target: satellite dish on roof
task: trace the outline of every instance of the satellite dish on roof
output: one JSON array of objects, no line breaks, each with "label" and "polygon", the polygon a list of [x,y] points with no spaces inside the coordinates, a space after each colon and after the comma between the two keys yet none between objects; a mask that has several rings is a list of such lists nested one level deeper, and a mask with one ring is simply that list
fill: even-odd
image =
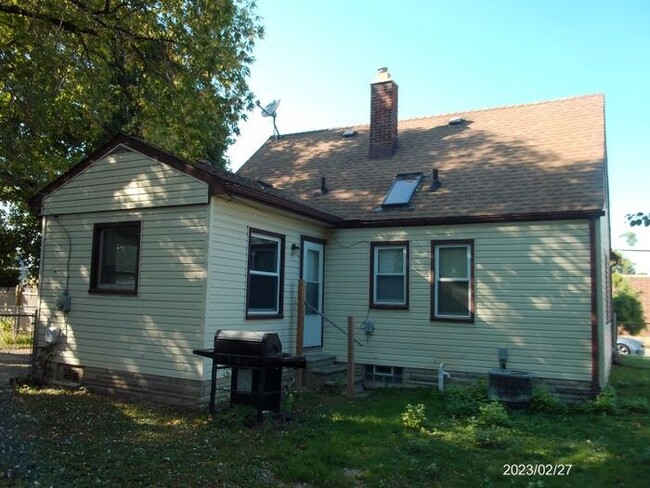
[{"label": "satellite dish on roof", "polygon": [[258,100],[256,104],[261,110],[263,117],[271,117],[273,120],[273,136],[277,141],[280,136],[276,123],[277,109],[280,103],[280,99],[278,99],[270,102],[270,103],[263,107]]},{"label": "satellite dish on roof", "polygon": [[[265,117],[275,117],[277,108],[279,105],[281,100],[279,98],[278,100],[274,100],[264,107],[260,107],[262,110],[262,115]],[[258,101],[258,105],[259,107],[259,103]]]}]

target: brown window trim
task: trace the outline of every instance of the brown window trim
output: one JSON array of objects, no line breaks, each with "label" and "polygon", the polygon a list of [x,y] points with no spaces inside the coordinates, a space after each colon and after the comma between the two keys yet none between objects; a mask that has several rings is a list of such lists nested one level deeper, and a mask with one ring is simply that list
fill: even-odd
[{"label": "brown window trim", "polygon": [[[473,239],[467,240],[431,240],[431,269],[430,292],[430,321],[439,322],[468,323],[475,323],[475,248]],[[438,245],[469,245],[470,249],[470,280],[469,284],[470,300],[469,309],[470,317],[462,317],[456,318],[447,316],[443,317],[439,317],[435,315],[435,303],[436,298],[435,287],[436,275],[435,250]]]},{"label": "brown window trim", "polygon": [[[139,292],[139,283],[140,259],[142,240],[142,221],[122,221],[120,222],[113,222],[95,223],[93,227],[93,234],[91,264],[90,279],[88,293],[90,294],[120,296],[137,296]],[[98,284],[100,260],[101,232],[106,229],[118,229],[127,227],[137,228],[139,236],[138,243],[138,251],[136,259],[135,284],[134,289],[101,288]]]},{"label": "brown window trim", "polygon": [[[283,310],[284,302],[284,278],[286,237],[285,235],[257,228],[249,227],[247,249],[248,255],[246,275],[245,310],[245,319],[250,320],[280,319],[284,318]],[[260,234],[280,240],[280,265],[279,276],[278,313],[250,313],[248,309],[248,303],[250,283],[251,257],[250,246],[252,234]]]},{"label": "brown window trim", "polygon": [[[409,241],[372,241],[370,244],[369,289],[369,308],[388,310],[405,310],[409,309],[410,290],[410,250]],[[386,304],[374,302],[374,279],[375,265],[374,261],[375,249],[378,247],[405,247],[406,251],[405,274],[405,304]]]}]

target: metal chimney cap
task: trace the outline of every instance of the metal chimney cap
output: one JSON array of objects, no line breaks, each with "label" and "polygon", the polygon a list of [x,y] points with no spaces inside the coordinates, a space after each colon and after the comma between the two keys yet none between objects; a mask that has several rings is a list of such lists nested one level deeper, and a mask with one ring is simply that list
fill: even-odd
[{"label": "metal chimney cap", "polygon": [[382,68],[378,68],[376,77],[373,83],[380,83],[385,82],[392,81],[392,77],[390,73],[389,72],[387,67],[380,67]]}]

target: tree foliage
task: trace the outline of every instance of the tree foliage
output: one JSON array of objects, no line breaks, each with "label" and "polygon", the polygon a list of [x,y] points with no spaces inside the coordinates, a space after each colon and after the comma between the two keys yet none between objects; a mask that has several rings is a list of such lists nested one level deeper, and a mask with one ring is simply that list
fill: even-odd
[{"label": "tree foliage", "polygon": [[[160,145],[191,161],[200,157],[223,165],[225,150],[238,130],[238,122],[253,105],[253,97],[247,84],[254,43],[263,33],[253,4],[235,0],[0,0],[0,202],[9,203],[15,229],[2,227],[2,240],[15,233],[27,235],[19,245],[23,253],[34,232],[36,220],[25,215],[28,197],[120,130]],[[36,255],[33,247],[27,254]]]},{"label": "tree foliage", "polygon": [[612,268],[613,273],[621,275],[631,275],[636,274],[636,270],[634,268],[634,264],[628,258],[624,257],[621,253],[616,251],[611,251],[617,256],[616,262]]},{"label": "tree foliage", "polygon": [[641,332],[645,326],[645,318],[643,308],[637,292],[633,290],[627,279],[621,274],[614,272],[612,277],[613,281],[613,298],[612,305],[616,314],[617,324],[623,328],[628,334],[635,335]]},{"label": "tree foliage", "polygon": [[650,226],[650,213],[644,212],[639,212],[635,213],[626,214],[626,218],[630,226],[634,227],[642,225],[648,227]]}]

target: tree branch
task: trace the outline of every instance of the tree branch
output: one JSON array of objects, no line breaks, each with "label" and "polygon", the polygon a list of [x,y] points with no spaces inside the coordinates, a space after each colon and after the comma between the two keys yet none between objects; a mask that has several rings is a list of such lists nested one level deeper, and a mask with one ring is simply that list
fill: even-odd
[{"label": "tree branch", "polygon": [[0,13],[4,13],[12,15],[16,15],[44,21],[49,23],[54,26],[62,28],[67,31],[75,33],[81,33],[95,36],[99,35],[97,31],[93,29],[84,28],[65,20],[57,18],[53,16],[27,10],[15,5],[10,5],[0,4]]},{"label": "tree branch", "polygon": [[98,10],[90,10],[87,4],[79,0],[70,0],[77,8],[83,11],[92,15],[101,15],[112,14],[127,4],[124,2],[119,3],[111,9],[110,6],[111,3],[110,0],[105,0],[104,7]]}]

